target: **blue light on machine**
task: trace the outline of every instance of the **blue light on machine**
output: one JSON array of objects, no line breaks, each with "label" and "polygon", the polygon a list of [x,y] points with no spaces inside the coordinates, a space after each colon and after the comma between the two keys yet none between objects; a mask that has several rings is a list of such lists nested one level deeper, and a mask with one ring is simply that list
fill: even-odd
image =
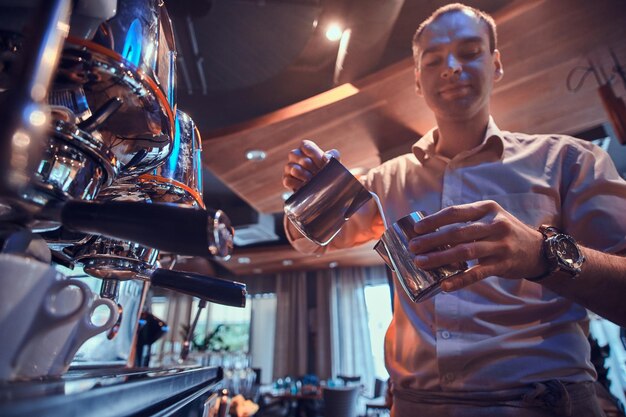
[{"label": "blue light on machine", "polygon": [[195,151],[197,155],[196,161],[200,161],[196,164],[196,169],[197,189],[199,190],[203,190],[203,175],[201,159],[201,149],[199,149]]},{"label": "blue light on machine", "polygon": [[168,100],[173,110],[175,110],[176,86],[175,78],[176,76],[176,68],[175,53],[171,53],[170,58],[169,86]]},{"label": "blue light on machine", "polygon": [[178,115],[175,119],[175,130],[173,146],[172,152],[168,159],[168,170],[172,173],[176,171],[180,149],[181,134],[180,127],[180,123]]},{"label": "blue light on machine", "polygon": [[140,62],[142,45],[142,25],[138,19],[134,19],[130,25],[127,33],[122,54],[123,57],[129,62],[138,67]]}]

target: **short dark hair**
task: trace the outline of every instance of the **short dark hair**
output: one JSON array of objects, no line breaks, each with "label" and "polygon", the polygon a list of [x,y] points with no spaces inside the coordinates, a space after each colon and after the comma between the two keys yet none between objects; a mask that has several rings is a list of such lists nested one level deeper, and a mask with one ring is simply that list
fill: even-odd
[{"label": "short dark hair", "polygon": [[441,7],[431,14],[432,15],[422,22],[417,29],[414,35],[412,43],[413,56],[416,64],[418,59],[418,43],[421,36],[426,27],[427,27],[441,16],[453,12],[471,12],[476,16],[477,20],[485,24],[488,30],[490,52],[493,53],[497,47],[497,35],[496,24],[493,18],[487,13],[473,7],[458,3],[453,3]]}]

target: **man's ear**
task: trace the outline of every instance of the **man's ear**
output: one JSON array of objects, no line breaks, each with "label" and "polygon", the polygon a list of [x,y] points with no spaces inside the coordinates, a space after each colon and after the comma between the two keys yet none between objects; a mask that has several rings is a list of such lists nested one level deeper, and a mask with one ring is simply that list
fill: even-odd
[{"label": "man's ear", "polygon": [[423,94],[421,90],[420,73],[418,69],[417,68],[414,70],[415,80],[415,90],[417,95],[421,97],[423,97]]},{"label": "man's ear", "polygon": [[495,81],[499,81],[503,78],[504,72],[502,63],[500,58],[500,54],[499,50],[495,49],[493,55],[493,61],[495,70],[494,71],[494,79]]}]

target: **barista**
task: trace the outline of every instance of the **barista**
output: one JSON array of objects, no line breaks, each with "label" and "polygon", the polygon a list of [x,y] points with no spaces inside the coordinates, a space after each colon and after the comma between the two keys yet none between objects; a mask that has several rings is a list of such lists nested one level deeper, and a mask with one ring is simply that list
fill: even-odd
[{"label": "barista", "polygon": [[[494,85],[504,75],[493,18],[481,11],[458,3],[441,8],[419,26],[413,40],[416,90],[434,114],[437,126],[414,144],[411,151],[370,171],[363,183],[380,197],[386,218],[393,221],[417,210],[432,213],[414,227],[419,236],[409,243],[416,265],[426,270],[457,262],[469,262],[470,269],[441,284],[445,292],[416,305],[396,286],[394,315],[385,339],[386,364],[393,384],[392,416],[602,416],[593,384],[597,375],[589,359],[590,349],[587,340],[587,308],[621,325],[626,325],[626,258],[626,184],[619,176],[608,155],[593,144],[562,135],[531,135],[501,130],[490,116],[490,95]],[[306,141],[290,153],[283,175],[284,186],[296,191],[324,165],[329,156],[312,141]],[[381,217],[374,203],[368,203],[346,225],[329,245],[330,249],[348,247],[380,238]],[[286,227],[293,246],[302,251],[320,250],[306,241],[292,225]]]}]

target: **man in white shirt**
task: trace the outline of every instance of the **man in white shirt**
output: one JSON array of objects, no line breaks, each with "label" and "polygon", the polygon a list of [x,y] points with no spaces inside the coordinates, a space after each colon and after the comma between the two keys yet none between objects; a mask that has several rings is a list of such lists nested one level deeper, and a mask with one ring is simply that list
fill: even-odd
[{"label": "man in white shirt", "polygon": [[[426,270],[465,260],[471,267],[465,272],[441,283],[445,292],[420,303],[413,303],[401,289],[395,292],[395,313],[385,339],[386,362],[393,384],[393,416],[602,416],[593,388],[596,373],[589,359],[587,308],[621,325],[626,325],[626,258],[620,255],[626,254],[626,184],[619,176],[608,155],[592,144],[562,135],[530,135],[501,131],[490,116],[489,103],[493,86],[503,75],[494,22],[491,17],[476,9],[454,3],[438,10],[418,28],[413,43],[417,92],[434,113],[438,126],[413,145],[412,152],[386,162],[369,172],[363,184],[380,197],[386,220],[393,222],[418,209],[430,214],[415,226],[419,236],[409,243],[416,265]],[[339,156],[335,149],[325,153],[314,143],[307,140],[290,153],[282,184],[295,191],[324,165],[330,153]],[[330,248],[341,248],[379,239],[384,228],[377,208],[372,202],[361,209],[332,241]],[[297,250],[318,251],[287,222],[287,234]]]}]

